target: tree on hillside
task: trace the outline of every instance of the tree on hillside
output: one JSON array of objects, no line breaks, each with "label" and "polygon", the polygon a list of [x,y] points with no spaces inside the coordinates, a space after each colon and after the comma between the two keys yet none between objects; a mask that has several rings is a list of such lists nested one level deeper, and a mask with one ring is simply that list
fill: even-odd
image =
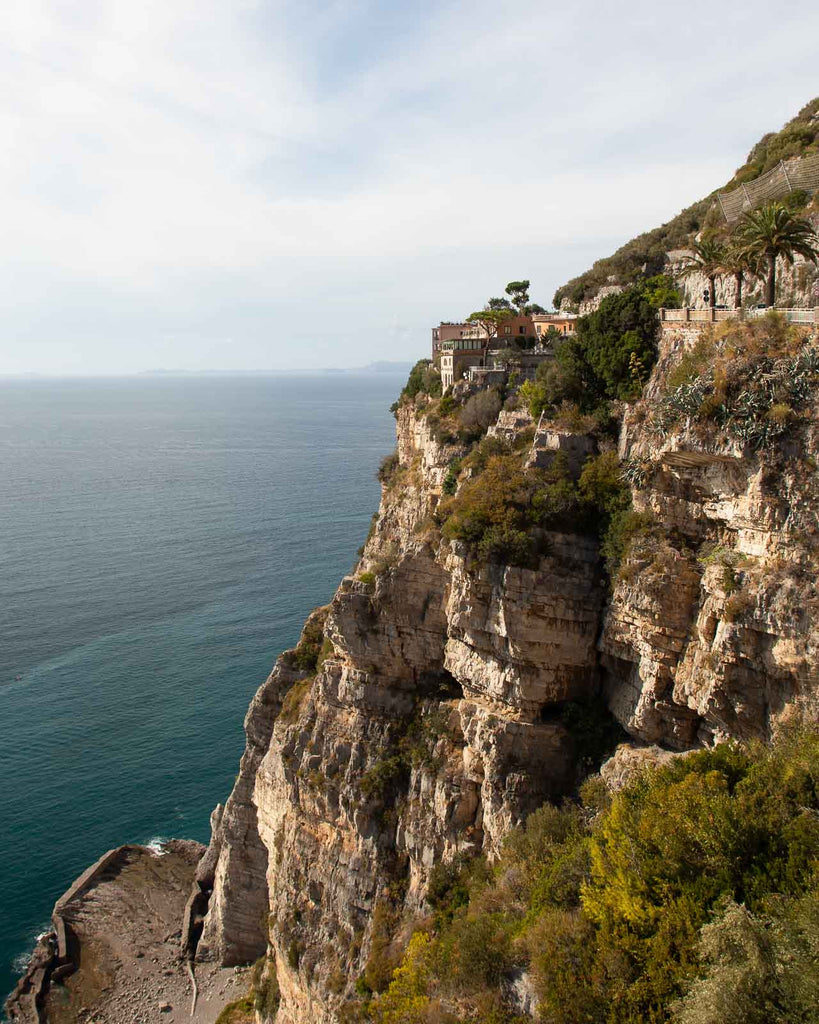
[{"label": "tree on hillside", "polygon": [[725,249],[722,261],[722,271],[727,274],[733,276],[735,283],[735,307],[739,309],[742,305],[743,284],[746,278],[756,278],[761,274],[762,262],[758,256],[754,256],[737,245],[730,245]]},{"label": "tree on hillside", "polygon": [[501,326],[512,318],[514,314],[511,309],[486,309],[473,312],[466,318],[466,322],[475,324],[484,329],[490,341],[498,335]]},{"label": "tree on hillside", "polygon": [[766,302],[768,306],[775,306],[776,284],[776,259],[781,256],[792,265],[797,254],[815,263],[819,255],[819,239],[809,221],[805,218],[796,216],[781,203],[772,202],[745,214],[737,232],[738,247],[750,258],[762,260],[767,264],[768,274],[766,285]]},{"label": "tree on hillside", "polygon": [[505,293],[509,295],[514,306],[516,306],[520,315],[525,315],[527,305],[529,304],[529,294],[530,280],[510,281],[506,286]]},{"label": "tree on hillside", "polygon": [[512,311],[512,305],[508,299],[500,297],[493,297],[488,300],[485,308],[488,310],[492,310],[496,311],[501,310],[505,310]]},{"label": "tree on hillside", "polygon": [[638,394],[656,358],[656,339],[658,328],[656,309],[642,288],[634,287],[604,299],[596,311],[578,319],[575,336],[567,338],[556,350],[557,361],[574,391],[582,391],[581,406],[591,408],[608,399],[631,400]]},{"label": "tree on hillside", "polygon": [[716,293],[716,279],[723,273],[723,264],[725,251],[723,245],[714,238],[704,237],[699,241],[692,243],[691,247],[692,253],[684,259],[680,272],[682,277],[688,277],[694,274],[701,274],[708,279],[710,288],[710,305],[712,309],[715,305]]}]

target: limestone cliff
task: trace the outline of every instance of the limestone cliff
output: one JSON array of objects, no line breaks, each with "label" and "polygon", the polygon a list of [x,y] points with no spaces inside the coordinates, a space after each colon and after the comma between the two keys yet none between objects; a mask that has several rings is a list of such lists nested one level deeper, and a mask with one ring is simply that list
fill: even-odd
[{"label": "limestone cliff", "polygon": [[[536,570],[478,562],[461,543],[444,541],[434,519],[453,461],[466,450],[444,440],[411,402],[398,407],[396,461],[356,572],[342,581],[330,606],[313,615],[296,651],[284,654],[253,700],[246,720],[247,746],[234,792],[214,819],[212,848],[199,870],[197,898],[206,918],[196,956],[233,964],[267,955],[274,962],[280,990],[277,1024],[335,1021],[372,957],[428,912],[424,899],[433,866],[462,854],[497,851],[506,833],[542,801],[569,793],[578,781],[576,740],[560,712],[568,701],[602,698],[634,740],[678,751],[730,736],[768,736],[776,720],[797,704],[816,712],[818,684],[813,563],[819,501],[815,483],[816,412],[788,451],[755,455],[685,424],[662,432],[651,419],[669,371],[697,334],[666,330],[644,399],[627,409],[619,442],[637,507],[652,515],[656,527],[634,546],[610,591],[594,539],[585,534],[553,533]],[[543,466],[561,450],[575,472],[596,441],[544,423],[535,428],[527,413],[503,411],[492,430],[530,448],[529,463]]]}]

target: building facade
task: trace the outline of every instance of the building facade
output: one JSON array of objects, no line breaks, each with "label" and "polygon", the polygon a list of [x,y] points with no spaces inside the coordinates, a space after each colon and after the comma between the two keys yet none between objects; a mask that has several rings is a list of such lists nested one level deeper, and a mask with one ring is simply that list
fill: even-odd
[{"label": "building facade", "polygon": [[443,342],[439,352],[441,381],[444,391],[465,376],[471,368],[481,366],[485,363],[486,349],[485,340],[479,349],[459,346],[460,341],[470,339],[458,339]]},{"label": "building facade", "polygon": [[575,334],[577,315],[568,313],[555,313],[553,314],[536,314],[532,317],[535,334],[539,339],[546,335],[550,328],[555,328],[562,336],[569,336]]},{"label": "building facade", "polygon": [[432,359],[436,360],[441,351],[443,343],[451,341],[460,343],[459,348],[471,351],[486,346],[487,334],[484,329],[472,323],[456,323],[442,322],[439,326],[432,328]]}]

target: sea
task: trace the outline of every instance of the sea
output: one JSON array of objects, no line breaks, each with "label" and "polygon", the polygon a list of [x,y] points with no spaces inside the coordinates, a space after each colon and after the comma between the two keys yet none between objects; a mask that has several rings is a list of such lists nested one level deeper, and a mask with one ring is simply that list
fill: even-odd
[{"label": "sea", "polygon": [[283,376],[148,376],[118,379],[0,380],[0,999],[10,990],[40,932],[47,930],[53,902],[88,865],[113,846],[182,837],[208,842],[210,812],[230,793],[243,747],[242,721],[249,701],[282,650],[294,644],[309,610],[330,600],[341,577],[352,568],[378,502],[377,464],[394,446],[394,420],[389,410],[406,374],[350,372]]}]

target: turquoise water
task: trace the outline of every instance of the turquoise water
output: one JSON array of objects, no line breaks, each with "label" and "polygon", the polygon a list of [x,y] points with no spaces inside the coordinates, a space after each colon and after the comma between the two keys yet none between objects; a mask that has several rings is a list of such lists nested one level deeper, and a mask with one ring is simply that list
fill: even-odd
[{"label": "turquoise water", "polygon": [[174,835],[207,841],[209,813],[230,791],[242,749],[242,721],[248,701],[281,650],[294,643],[308,610],[329,600],[340,578],[353,564],[379,497],[374,470],[394,443],[394,420],[387,410],[402,382],[386,375],[0,382],[0,994],[13,985],[14,963],[45,927],[55,899],[88,864],[112,846]]}]

